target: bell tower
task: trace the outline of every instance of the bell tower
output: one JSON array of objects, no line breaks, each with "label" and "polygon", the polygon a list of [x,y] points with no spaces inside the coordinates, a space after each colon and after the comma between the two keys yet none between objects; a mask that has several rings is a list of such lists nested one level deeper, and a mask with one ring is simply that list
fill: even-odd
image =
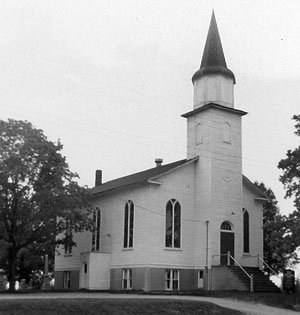
[{"label": "bell tower", "polygon": [[208,33],[200,67],[200,69],[193,74],[192,80],[194,87],[194,101],[193,108],[195,109],[212,102],[214,103],[232,108],[234,107],[234,91],[235,77],[232,71],[227,67],[218,29],[214,12],[213,11],[211,19]]},{"label": "bell tower", "polygon": [[219,255],[221,249],[219,235],[222,222],[231,222],[234,235],[234,252],[236,257],[241,254],[242,229],[241,225],[242,193],[242,156],[241,117],[247,113],[234,108],[234,86],[236,82],[233,72],[227,67],[215,16],[213,11],[203,54],[200,69],[196,71],[192,78],[194,93],[193,110],[183,115],[187,120],[187,159],[200,156],[195,169],[195,218],[197,222],[207,222],[207,226],[195,226],[195,238],[196,242],[195,249],[195,265],[210,266],[212,257]]}]

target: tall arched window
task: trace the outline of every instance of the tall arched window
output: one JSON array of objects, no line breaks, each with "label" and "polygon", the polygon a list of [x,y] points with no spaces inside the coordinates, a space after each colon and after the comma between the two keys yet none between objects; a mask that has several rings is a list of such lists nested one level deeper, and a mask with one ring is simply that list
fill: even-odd
[{"label": "tall arched window", "polygon": [[125,248],[129,248],[133,247],[133,239],[134,219],[134,203],[130,200],[128,200],[125,205],[124,216],[124,238],[123,247]]},{"label": "tall arched window", "polygon": [[245,253],[249,253],[249,214],[247,210],[244,210],[243,215],[243,243],[244,251]]},{"label": "tall arched window", "polygon": [[180,204],[177,200],[173,199],[172,199],[167,202],[166,209],[166,231],[165,246],[167,247],[176,248],[180,248],[181,228],[181,208]]},{"label": "tall arched window", "polygon": [[94,230],[92,236],[92,246],[91,250],[94,251],[99,251],[100,249],[100,236],[101,218],[101,212],[99,208],[96,208],[93,213]]}]

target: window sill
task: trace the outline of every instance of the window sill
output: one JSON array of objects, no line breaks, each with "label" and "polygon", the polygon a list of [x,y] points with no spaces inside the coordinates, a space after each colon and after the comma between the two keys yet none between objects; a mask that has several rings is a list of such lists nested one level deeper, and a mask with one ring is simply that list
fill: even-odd
[{"label": "window sill", "polygon": [[71,252],[70,254],[64,254],[64,257],[69,257],[73,256]]},{"label": "window sill", "polygon": [[243,256],[250,257],[251,256],[250,253],[245,253],[244,251]]},{"label": "window sill", "polygon": [[129,248],[123,248],[122,251],[132,251],[133,249],[133,247]]},{"label": "window sill", "polygon": [[165,247],[164,250],[171,251],[182,251],[182,248],[167,247]]}]

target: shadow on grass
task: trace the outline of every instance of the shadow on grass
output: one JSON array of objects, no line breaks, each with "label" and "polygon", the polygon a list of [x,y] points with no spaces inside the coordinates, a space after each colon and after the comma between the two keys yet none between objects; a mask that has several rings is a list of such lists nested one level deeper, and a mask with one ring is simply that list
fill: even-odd
[{"label": "shadow on grass", "polygon": [[237,315],[244,314],[238,311],[225,308],[210,303],[204,302],[176,301],[149,300],[133,299],[128,300],[122,299],[84,299],[58,299],[54,300],[48,299],[1,300],[0,313],[2,315],[37,315],[41,314],[44,315],[68,315],[66,314],[79,315],[107,314],[114,315],[137,314],[149,315],[147,314],[187,314],[185,315],[194,314],[213,314],[217,315],[228,314]]},{"label": "shadow on grass", "polygon": [[[190,291],[168,292],[164,291],[156,292],[130,291],[94,291],[84,290],[80,291],[60,290],[50,290],[46,291],[38,290],[26,290],[22,291],[19,291],[14,294],[20,296],[28,294],[34,294],[39,295],[41,298],[43,294],[60,293],[65,293],[80,292],[89,294],[90,293],[108,293],[117,295],[121,293],[124,294],[124,293],[128,294],[153,295],[154,300],[156,295],[182,295],[199,296],[221,298],[226,298],[249,302],[265,304],[271,306],[288,309],[294,309],[294,305],[300,304],[300,292],[291,294],[281,293],[257,292],[253,293],[237,291]],[[0,294],[6,295],[9,292],[1,292]],[[44,302],[47,304],[52,304],[49,302]],[[1,300],[1,306],[4,304]],[[55,303],[59,303],[57,299]],[[2,307],[0,307],[0,311],[2,311]],[[164,314],[169,314],[167,313],[161,313]],[[177,314],[175,310],[175,314]]]}]

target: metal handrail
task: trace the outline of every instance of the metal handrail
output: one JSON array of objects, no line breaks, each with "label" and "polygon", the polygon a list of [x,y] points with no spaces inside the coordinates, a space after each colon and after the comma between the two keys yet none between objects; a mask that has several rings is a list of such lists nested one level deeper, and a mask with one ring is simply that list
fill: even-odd
[{"label": "metal handrail", "polygon": [[258,256],[258,257],[263,263],[264,264],[272,271],[273,275],[274,275],[279,277],[277,273],[266,263],[262,257]]},{"label": "metal handrail", "polygon": [[212,257],[216,257],[227,256],[227,265],[231,264],[230,263],[230,258],[234,261],[241,270],[246,274],[250,281],[250,292],[254,292],[254,285],[253,274],[250,275],[239,263],[235,258],[230,255],[230,252],[226,253],[228,254],[212,255]]},{"label": "metal handrail", "polygon": [[251,277],[246,271],[238,262],[236,259],[229,254],[222,254],[218,255],[212,255],[212,257],[219,257],[224,256],[229,257],[240,267],[249,278],[251,278]]},{"label": "metal handrail", "polygon": [[[258,257],[263,263],[264,264],[272,271],[273,275],[274,276],[275,276],[279,279],[281,283],[280,288],[282,291],[282,280],[281,276],[278,275],[280,274],[278,274],[266,263],[262,257],[261,258],[259,254]],[[272,280],[275,285],[277,286],[277,284]]]},{"label": "metal handrail", "polygon": [[250,292],[254,292],[253,274],[249,275],[247,271],[243,268],[235,258],[230,255],[230,252],[228,252],[228,256],[229,260],[231,258],[238,266],[249,278],[250,280]]},{"label": "metal handrail", "polygon": [[251,275],[249,275],[245,269],[241,266],[235,258],[230,255],[229,254],[230,257],[240,268],[241,269],[243,270],[245,274],[250,278],[248,279],[251,279]]},{"label": "metal handrail", "polygon": [[212,255],[212,258],[217,257],[219,257],[226,256],[227,258],[228,254],[220,254],[218,255]]}]

